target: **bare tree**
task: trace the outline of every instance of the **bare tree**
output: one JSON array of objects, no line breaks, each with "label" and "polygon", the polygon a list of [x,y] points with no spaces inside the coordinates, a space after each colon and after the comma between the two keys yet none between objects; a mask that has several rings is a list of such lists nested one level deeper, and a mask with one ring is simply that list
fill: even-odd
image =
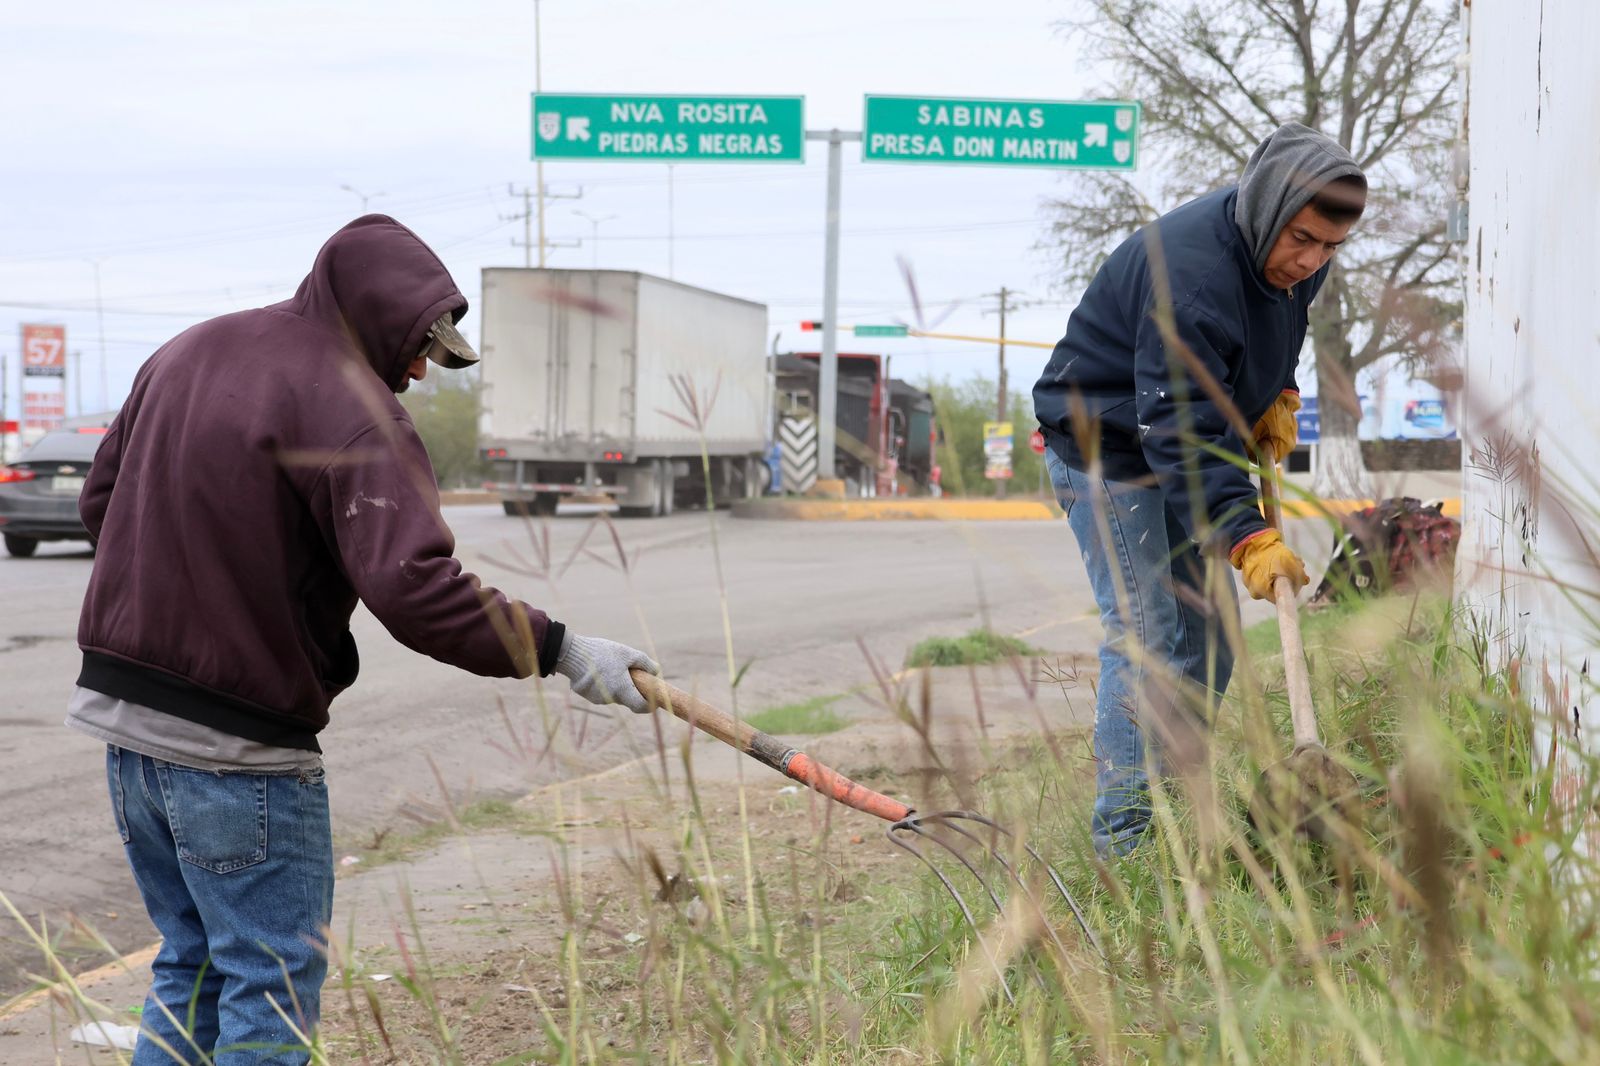
[{"label": "bare tree", "polygon": [[1182,201],[1236,181],[1253,149],[1266,134],[1286,121],[1298,121],[1338,139],[1366,170],[1372,189],[1365,218],[1336,258],[1327,282],[1311,310],[1311,330],[1322,429],[1316,491],[1327,496],[1365,496],[1367,481],[1356,434],[1361,415],[1355,384],[1358,373],[1390,357],[1414,363],[1435,358],[1459,316],[1459,262],[1446,237],[1446,218],[1455,193],[1449,177],[1455,122],[1458,0],[1080,0],[1091,12],[1062,26],[1082,41],[1087,55],[1116,71],[1109,95],[1142,101],[1141,161],[1154,179],[1140,185],[1117,173],[1074,176],[1070,195],[1052,203],[1051,241],[1061,256],[1061,277],[1067,283],[1083,283],[1116,244],[1139,226]]}]

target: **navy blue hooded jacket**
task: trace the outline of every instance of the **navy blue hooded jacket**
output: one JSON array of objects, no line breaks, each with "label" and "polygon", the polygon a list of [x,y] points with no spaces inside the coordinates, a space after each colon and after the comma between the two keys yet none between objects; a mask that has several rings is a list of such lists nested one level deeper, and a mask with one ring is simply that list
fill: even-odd
[{"label": "navy blue hooded jacket", "polygon": [[[1088,469],[1086,448],[1098,451],[1103,475],[1110,480],[1159,484],[1189,537],[1232,547],[1265,527],[1254,486],[1245,471],[1201,442],[1244,457],[1246,444],[1215,392],[1221,390],[1248,431],[1284,390],[1298,391],[1295,373],[1307,328],[1307,308],[1326,278],[1327,267],[1286,292],[1267,283],[1260,267],[1283,225],[1312,197],[1311,183],[1281,177],[1287,171],[1324,181],[1360,170],[1334,141],[1293,124],[1275,133],[1257,152],[1243,180],[1251,201],[1240,207],[1240,188],[1228,187],[1179,206],[1127,239],[1106,260],[1084,293],[1034,390],[1035,413],[1053,452],[1073,468]],[[1171,350],[1159,320],[1170,302],[1172,336],[1192,353],[1192,361]],[[1215,386],[1210,392],[1200,384],[1207,377]]]}]

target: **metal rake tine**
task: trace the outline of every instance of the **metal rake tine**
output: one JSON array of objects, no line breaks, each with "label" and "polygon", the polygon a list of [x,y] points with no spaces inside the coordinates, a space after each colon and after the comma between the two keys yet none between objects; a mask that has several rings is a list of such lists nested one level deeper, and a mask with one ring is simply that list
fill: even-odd
[{"label": "metal rake tine", "polygon": [[1022,845],[1032,858],[1042,866],[1073,914],[1075,919],[1089,942],[1103,962],[1109,966],[1109,959],[1076,900],[1067,889],[1062,879],[1052,864],[1047,861],[1030,845],[1025,842]]},{"label": "metal rake tine", "polygon": [[[964,827],[953,824],[952,820],[956,818],[973,821],[1011,839],[1016,839],[1013,833],[986,816],[970,811],[964,811],[932,816],[939,817],[942,824],[984,847],[1006,870],[1014,881],[1026,892],[1027,885],[1014,865],[994,846],[985,844],[978,836]],[[1081,909],[1052,865],[1048,862],[1027,842],[1020,841],[1024,851],[1036,862],[1045,869],[1052,882],[1068,905],[1081,929],[1103,962],[1108,962],[1103,949],[1089,926]],[[1065,958],[1066,948],[1047,922],[1045,926]]]},{"label": "metal rake tine", "polygon": [[1015,1000],[996,957],[985,940],[965,899],[947,875],[915,844],[897,835],[897,831],[905,831],[921,836],[926,836],[920,827],[909,824],[909,819],[889,825],[885,833],[893,843],[914,855],[934,874],[957,904],[991,966],[1010,1005],[1015,1006]]},{"label": "metal rake tine", "polygon": [[[912,830],[939,845],[958,859],[985,891],[994,905],[998,914],[1004,914],[1004,908],[997,894],[984,876],[959,848],[929,831],[924,822],[935,822],[965,838],[971,840],[991,859],[1000,863],[1012,876],[1041,919],[1041,924],[1055,942],[1064,958],[1066,950],[1044,915],[1044,910],[1029,892],[1026,885],[1007,861],[992,844],[987,844],[973,832],[955,823],[955,819],[970,816],[981,822],[988,824],[1002,833],[1007,831],[987,819],[967,812],[936,812],[923,818],[906,820],[919,822]],[[1042,990],[1049,987],[1035,964],[1032,974]]]},{"label": "metal rake tine", "polygon": [[[1026,889],[1026,885],[1013,865],[993,843],[988,843],[966,827],[955,824],[953,820],[959,818],[976,821],[1008,837],[1013,836],[1007,830],[982,815],[964,811],[960,812],[941,812],[928,816],[930,820],[937,819],[941,825],[971,841],[984,850],[987,855],[1002,866],[1014,881]],[[972,867],[952,845],[944,844],[947,848],[959,856],[971,871]],[[992,899],[996,898],[991,889],[990,894]]]},{"label": "metal rake tine", "polygon": [[[985,849],[990,858],[999,863],[1043,918],[1044,912],[1038,900],[1034,899],[1020,873],[1010,861],[992,844],[986,844],[974,832],[954,823],[953,818],[970,818],[1008,837],[1014,835],[993,821],[973,812],[956,812],[939,818],[941,824]],[[1065,959],[1068,950],[1048,921],[1044,920],[1042,925]],[[954,848],[946,845],[971,871],[973,866]],[[994,900],[996,895],[980,877],[980,881]]]},{"label": "metal rake tine", "polygon": [[[1003,911],[1003,905],[999,897],[984,876],[966,854],[949,842],[941,839],[928,830],[926,823],[934,816],[927,818],[913,818],[902,824],[910,831],[939,845],[956,858],[968,871],[986,892],[997,911]],[[940,819],[940,824],[972,840],[971,834]],[[985,848],[986,852],[992,855],[992,850]],[[983,848],[982,841],[976,841]]]}]

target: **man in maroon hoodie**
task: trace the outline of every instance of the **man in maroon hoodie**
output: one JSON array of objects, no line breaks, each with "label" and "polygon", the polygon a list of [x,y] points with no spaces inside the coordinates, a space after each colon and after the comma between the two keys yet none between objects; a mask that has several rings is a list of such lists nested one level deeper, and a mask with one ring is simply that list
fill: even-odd
[{"label": "man in maroon hoodie", "polygon": [[163,937],[133,1063],[305,1063],[327,967],[322,945],[333,902],[333,860],[327,795],[317,735],[328,724],[328,706],[356,677],[359,657],[348,625],[358,599],[405,646],[484,677],[562,673],[585,699],[649,711],[627,671],[659,669],[644,653],[614,642],[578,636],[533,607],[484,586],[457,563],[428,456],[396,394],[425,375],[429,361],[459,369],[478,360],[455,326],[468,306],[441,261],[413,232],[387,216],[367,214],[328,240],[293,299],[214,319],[181,333],[147,360],[97,453],[79,507],[98,550],[79,625],[83,664],[66,722],[107,743],[108,780],[116,823],[150,917]]}]

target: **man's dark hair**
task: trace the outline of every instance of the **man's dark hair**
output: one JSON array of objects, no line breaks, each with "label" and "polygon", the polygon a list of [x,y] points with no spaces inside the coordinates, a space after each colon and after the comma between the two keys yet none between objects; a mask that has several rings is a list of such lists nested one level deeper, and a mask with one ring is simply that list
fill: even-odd
[{"label": "man's dark hair", "polygon": [[1315,212],[1327,220],[1336,224],[1353,223],[1361,217],[1365,208],[1368,188],[1365,178],[1360,175],[1346,175],[1334,179],[1323,186],[1312,196],[1311,205]]}]

